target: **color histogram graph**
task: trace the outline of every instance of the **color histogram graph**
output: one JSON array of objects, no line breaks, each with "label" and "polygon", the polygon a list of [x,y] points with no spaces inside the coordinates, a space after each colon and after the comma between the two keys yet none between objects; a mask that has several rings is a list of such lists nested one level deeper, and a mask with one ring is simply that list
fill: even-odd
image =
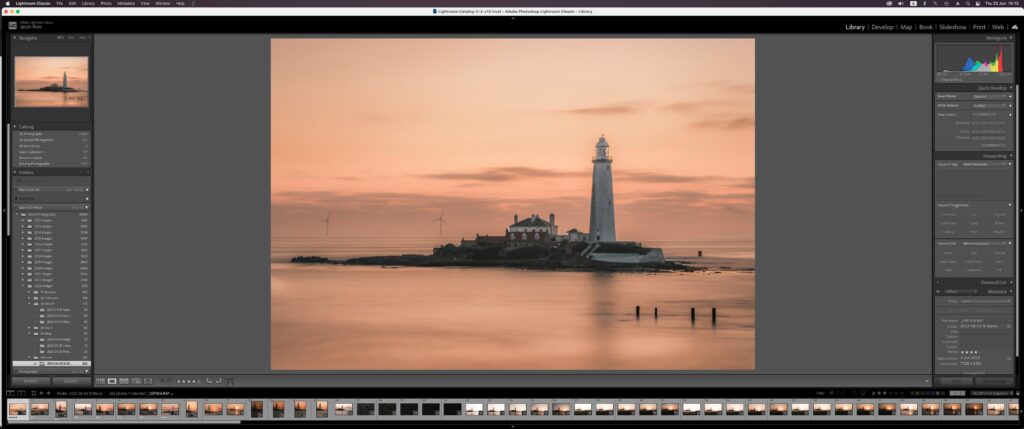
[{"label": "color histogram graph", "polygon": [[960,71],[967,72],[1003,72],[1003,49],[1000,45],[998,54],[995,57],[988,60],[978,59],[968,56],[964,65]]},{"label": "color histogram graph", "polygon": [[937,73],[967,74],[983,74],[1008,73],[1013,71],[1013,59],[1014,50],[1013,45],[996,43],[988,44],[965,43],[961,44],[953,43],[942,43],[936,45],[935,58],[935,69]]}]

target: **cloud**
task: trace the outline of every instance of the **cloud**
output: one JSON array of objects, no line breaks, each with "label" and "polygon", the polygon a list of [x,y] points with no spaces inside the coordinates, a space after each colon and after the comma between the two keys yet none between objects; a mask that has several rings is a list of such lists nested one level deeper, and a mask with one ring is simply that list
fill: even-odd
[{"label": "cloud", "polygon": [[617,104],[570,109],[562,110],[566,113],[581,115],[610,115],[629,114],[639,112],[639,107],[632,104],[622,103],[624,104]]},{"label": "cloud", "polygon": [[690,126],[700,128],[730,130],[744,129],[754,127],[756,122],[752,116],[732,116],[734,117],[720,118],[708,118],[695,121],[690,123]]},{"label": "cloud", "polygon": [[583,177],[589,175],[589,172],[581,171],[564,171],[526,167],[496,167],[474,172],[457,172],[441,173],[420,175],[419,177],[432,179],[449,180],[470,180],[492,182],[502,182],[528,178]]}]

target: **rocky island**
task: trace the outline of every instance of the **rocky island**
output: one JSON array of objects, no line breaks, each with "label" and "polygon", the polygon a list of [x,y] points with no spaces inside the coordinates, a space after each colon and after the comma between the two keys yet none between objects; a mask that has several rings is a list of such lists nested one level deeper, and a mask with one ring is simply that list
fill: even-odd
[{"label": "rocky island", "polygon": [[548,247],[524,247],[511,249],[495,246],[466,245],[464,240],[460,247],[450,243],[436,248],[432,255],[412,254],[361,257],[346,259],[331,259],[319,256],[298,256],[291,259],[291,263],[314,264],[400,266],[427,267],[500,267],[530,269],[581,271],[694,271],[694,268],[684,263],[669,261],[662,259],[635,263],[613,262],[588,258],[598,250],[605,254],[642,255],[659,249],[644,248],[638,245],[617,243],[611,247],[607,242],[599,246],[583,242],[574,243],[564,242]]}]

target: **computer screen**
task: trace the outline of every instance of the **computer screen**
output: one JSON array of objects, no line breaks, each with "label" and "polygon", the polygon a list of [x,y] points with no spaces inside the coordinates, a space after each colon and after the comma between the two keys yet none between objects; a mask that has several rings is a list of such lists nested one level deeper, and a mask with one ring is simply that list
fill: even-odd
[{"label": "computer screen", "polygon": [[8,424],[273,423],[377,424],[588,425],[758,423],[949,423],[1019,425],[1018,171],[1020,2],[870,1],[811,2],[593,1],[428,4],[420,1],[195,1],[9,1],[2,10],[4,184],[3,343],[4,422]]}]

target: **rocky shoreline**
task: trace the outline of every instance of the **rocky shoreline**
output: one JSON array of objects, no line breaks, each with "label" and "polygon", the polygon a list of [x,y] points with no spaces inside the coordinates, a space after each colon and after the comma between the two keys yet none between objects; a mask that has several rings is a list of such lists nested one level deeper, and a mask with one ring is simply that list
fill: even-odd
[{"label": "rocky shoreline", "polygon": [[669,261],[657,263],[625,264],[596,261],[572,255],[551,255],[545,258],[517,259],[473,259],[414,254],[375,256],[336,260],[318,256],[298,256],[291,259],[290,263],[310,264],[397,266],[420,267],[498,267],[528,269],[578,271],[636,271],[640,272],[679,271],[689,272],[699,270],[683,263]]}]

